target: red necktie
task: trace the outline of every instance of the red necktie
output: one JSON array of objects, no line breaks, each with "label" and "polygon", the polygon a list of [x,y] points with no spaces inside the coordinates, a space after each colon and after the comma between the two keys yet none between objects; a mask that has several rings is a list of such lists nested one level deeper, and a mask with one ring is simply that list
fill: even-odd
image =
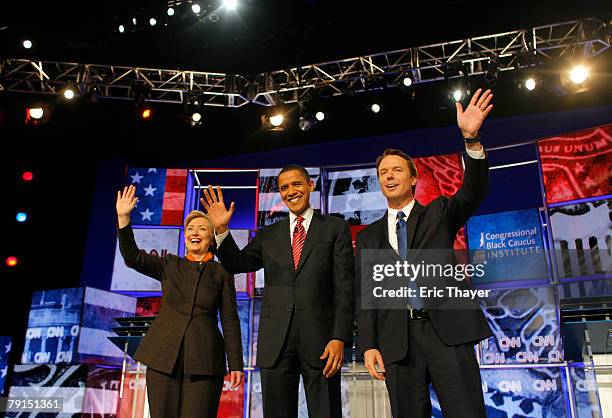
[{"label": "red necktie", "polygon": [[292,246],[292,250],[294,265],[294,270],[296,270],[299,263],[301,254],[306,237],[306,232],[304,227],[302,223],[305,219],[301,216],[297,216],[296,220],[297,222],[293,234]]}]

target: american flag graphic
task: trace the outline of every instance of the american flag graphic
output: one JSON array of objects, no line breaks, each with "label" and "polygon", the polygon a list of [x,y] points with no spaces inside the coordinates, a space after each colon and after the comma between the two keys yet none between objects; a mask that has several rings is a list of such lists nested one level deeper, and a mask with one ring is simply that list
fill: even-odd
[{"label": "american flag graphic", "polygon": [[164,225],[181,226],[183,221],[187,176],[187,169],[140,168],[129,168],[127,182],[137,187],[138,204],[131,214],[132,225]]}]

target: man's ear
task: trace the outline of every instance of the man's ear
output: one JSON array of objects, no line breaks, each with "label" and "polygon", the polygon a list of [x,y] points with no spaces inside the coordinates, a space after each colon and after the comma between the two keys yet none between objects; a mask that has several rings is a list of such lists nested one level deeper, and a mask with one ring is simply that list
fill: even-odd
[{"label": "man's ear", "polygon": [[311,179],[309,182],[309,188],[310,192],[314,192],[315,186],[314,181]]}]

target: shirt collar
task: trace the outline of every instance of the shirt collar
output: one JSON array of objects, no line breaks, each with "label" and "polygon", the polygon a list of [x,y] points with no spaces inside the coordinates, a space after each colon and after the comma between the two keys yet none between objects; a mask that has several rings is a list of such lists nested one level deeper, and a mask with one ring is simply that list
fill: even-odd
[{"label": "shirt collar", "polygon": [[[211,252],[208,252],[205,256],[201,261],[203,263],[211,261],[213,258],[213,256]],[[194,256],[190,253],[187,253],[187,254],[185,257],[187,260],[197,262],[201,260],[196,260]]]},{"label": "shirt collar", "polygon": [[[410,203],[401,209],[402,212],[406,215],[406,219],[409,217],[412,210],[415,204],[415,199],[412,199]],[[396,222],[399,210],[397,209],[388,208],[388,220],[394,223]]]},{"label": "shirt collar", "polygon": [[[314,213],[314,211],[310,205],[301,215],[304,219],[303,224],[306,223],[310,223]],[[296,221],[298,215],[297,215],[290,211],[289,214],[290,221],[290,225],[294,225]]]}]

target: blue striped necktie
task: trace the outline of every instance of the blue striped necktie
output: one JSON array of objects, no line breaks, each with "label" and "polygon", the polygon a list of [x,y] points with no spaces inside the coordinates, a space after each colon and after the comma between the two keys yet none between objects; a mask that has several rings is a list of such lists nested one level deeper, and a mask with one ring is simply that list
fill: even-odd
[{"label": "blue striped necktie", "polygon": [[396,219],[396,230],[398,250],[399,257],[403,260],[407,260],[407,247],[408,237],[406,221],[406,214],[402,211],[398,211]]}]

